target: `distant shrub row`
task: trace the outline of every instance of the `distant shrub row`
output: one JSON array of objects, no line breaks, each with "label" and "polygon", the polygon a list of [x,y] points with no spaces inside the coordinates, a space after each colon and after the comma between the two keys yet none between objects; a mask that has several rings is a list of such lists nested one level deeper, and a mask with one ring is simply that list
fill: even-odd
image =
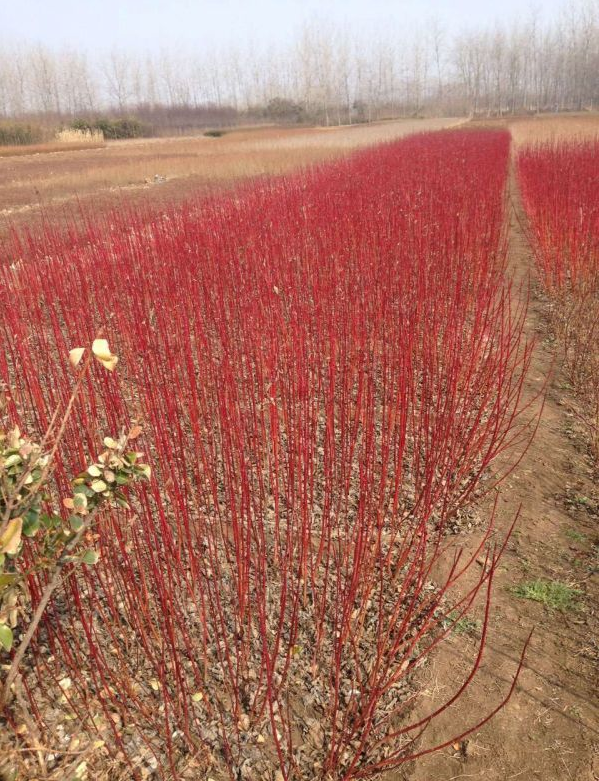
[{"label": "distant shrub row", "polygon": [[45,141],[45,135],[43,129],[39,126],[22,123],[0,123],[0,146],[15,145],[25,145],[39,143]]},{"label": "distant shrub row", "polygon": [[105,139],[124,139],[144,137],[153,135],[152,127],[143,122],[134,118],[120,118],[116,119],[100,118],[94,119],[80,119],[74,120],[71,124],[71,128],[82,131],[92,133],[101,131]]}]

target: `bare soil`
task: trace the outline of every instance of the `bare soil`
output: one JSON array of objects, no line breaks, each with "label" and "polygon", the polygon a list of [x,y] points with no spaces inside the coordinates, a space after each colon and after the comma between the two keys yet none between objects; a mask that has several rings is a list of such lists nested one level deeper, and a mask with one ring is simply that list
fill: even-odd
[{"label": "bare soil", "polygon": [[[486,651],[479,675],[459,704],[434,723],[421,739],[422,748],[444,742],[450,734],[459,734],[500,703],[512,682],[524,644],[531,629],[535,629],[518,685],[508,705],[497,716],[465,740],[387,776],[387,781],[453,781],[459,779],[542,781],[596,781],[599,777],[599,700],[597,694],[597,664],[599,657],[598,575],[599,571],[599,496],[595,473],[580,434],[575,429],[568,391],[559,377],[559,360],[548,337],[543,296],[533,289],[526,325],[527,335],[537,341],[526,389],[527,400],[532,402],[542,392],[547,376],[551,376],[539,429],[523,460],[500,489],[497,527],[504,533],[520,509],[518,522],[495,578],[493,614]],[[480,631],[475,626],[445,642],[423,676],[423,684],[432,704],[449,698],[467,676],[477,649]],[[523,229],[524,217],[514,176],[510,177],[509,260],[516,282],[527,286],[533,265],[531,247]],[[576,607],[562,612],[516,596],[512,589],[520,583],[539,579],[566,583],[583,592]],[[459,537],[457,543],[469,550],[475,549],[479,533]],[[526,296],[526,287],[518,295]]]}]

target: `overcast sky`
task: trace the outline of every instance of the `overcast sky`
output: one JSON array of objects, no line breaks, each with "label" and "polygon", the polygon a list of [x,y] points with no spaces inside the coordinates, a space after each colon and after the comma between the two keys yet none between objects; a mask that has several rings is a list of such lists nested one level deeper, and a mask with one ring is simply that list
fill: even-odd
[{"label": "overcast sky", "polygon": [[136,50],[182,47],[243,45],[249,41],[264,45],[291,40],[305,21],[316,19],[346,26],[352,30],[424,27],[431,18],[437,18],[448,31],[526,18],[535,7],[545,19],[553,19],[564,4],[562,0],[543,0],[539,2],[524,0],[0,0],[0,40],[32,40],[55,46],[69,45],[92,52],[117,45]]}]

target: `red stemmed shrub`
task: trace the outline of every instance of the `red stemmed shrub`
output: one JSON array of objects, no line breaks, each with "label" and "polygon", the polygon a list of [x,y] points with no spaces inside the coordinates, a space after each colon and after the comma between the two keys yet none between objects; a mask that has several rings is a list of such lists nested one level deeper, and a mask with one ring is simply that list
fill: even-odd
[{"label": "red stemmed shrub", "polygon": [[567,376],[581,398],[582,406],[578,412],[589,433],[595,458],[599,459],[599,140],[591,141],[572,141],[538,145],[526,148],[518,154],[518,168],[524,204],[530,227],[540,280],[551,302],[550,319],[556,335],[563,349]]},{"label": "red stemmed shrub", "polygon": [[[449,545],[446,532],[467,505],[502,478],[490,465],[529,436],[520,398],[530,352],[522,337],[523,312],[513,306],[505,274],[504,196],[510,137],[502,132],[451,132],[416,136],[291,176],[248,184],[227,195],[144,219],[131,214],[114,215],[109,224],[90,222],[86,235],[17,239],[2,267],[1,323],[7,350],[0,363],[0,374],[14,389],[13,399],[37,410],[39,426],[66,390],[56,354],[91,337],[98,325],[108,326],[121,361],[118,376],[96,378],[95,395],[83,396],[77,416],[87,431],[71,432],[74,453],[101,426],[118,423],[131,411],[144,420],[146,456],[156,475],[138,503],[136,520],[111,516],[98,542],[102,556],[97,567],[70,580],[37,642],[26,684],[42,730],[55,679],[69,673],[68,707],[133,765],[141,753],[165,775],[202,773],[217,778],[360,779],[433,748],[418,740],[427,725],[466,690],[479,666],[486,636],[492,576],[501,545],[484,554],[492,524],[469,557]],[[451,697],[426,712],[414,673],[481,595],[485,607],[479,652],[465,681],[450,682]],[[474,714],[448,741],[489,716]],[[472,563],[486,554],[486,567]]]}]

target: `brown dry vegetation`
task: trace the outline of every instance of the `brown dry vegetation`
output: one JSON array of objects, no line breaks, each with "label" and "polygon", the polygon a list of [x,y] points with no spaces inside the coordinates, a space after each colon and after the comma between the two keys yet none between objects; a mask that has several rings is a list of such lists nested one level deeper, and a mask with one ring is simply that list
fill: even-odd
[{"label": "brown dry vegetation", "polygon": [[511,133],[514,145],[518,147],[530,144],[569,139],[592,139],[599,136],[599,112],[548,114],[540,114],[532,116],[511,116],[500,118],[490,118],[471,120],[469,126],[476,127],[507,128]]},{"label": "brown dry vegetation", "polygon": [[0,158],[13,157],[20,157],[44,154],[62,153],[73,151],[82,151],[101,148],[105,147],[105,142],[96,141],[80,142],[82,141],[64,142],[54,142],[45,143],[20,146],[0,146]]},{"label": "brown dry vegetation", "polygon": [[508,125],[515,143],[519,146],[529,143],[550,141],[564,139],[577,139],[594,138],[599,136],[599,113],[581,113],[563,115],[542,115],[526,118],[519,118],[509,121]]},{"label": "brown dry vegetation", "polygon": [[244,178],[283,173],[294,168],[343,155],[358,147],[385,141],[415,132],[439,129],[457,124],[460,120],[449,118],[423,120],[401,120],[377,123],[366,126],[345,126],[337,128],[286,128],[266,127],[234,130],[219,138],[199,137],[113,141],[98,149],[38,153],[10,158],[0,158],[0,216],[18,225],[40,209],[47,215],[58,208],[64,210],[93,198],[93,209],[115,203],[122,194],[147,203],[171,202],[207,188],[219,187]]}]

